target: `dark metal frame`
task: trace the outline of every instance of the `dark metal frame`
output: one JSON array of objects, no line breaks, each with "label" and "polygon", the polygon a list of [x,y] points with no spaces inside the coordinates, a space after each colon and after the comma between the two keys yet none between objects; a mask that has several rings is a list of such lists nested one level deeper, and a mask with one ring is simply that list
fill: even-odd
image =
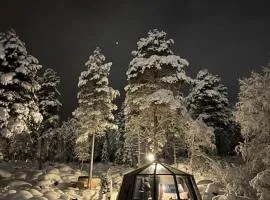
[{"label": "dark metal frame", "polygon": [[[136,182],[138,176],[153,176],[154,180],[153,185],[154,185],[153,192],[153,200],[157,200],[156,181],[157,176],[168,175],[173,176],[175,187],[176,189],[177,199],[180,200],[180,196],[176,176],[185,177],[185,181],[187,186],[189,190],[190,198],[193,200],[201,200],[201,197],[196,185],[195,179],[192,175],[179,170],[163,163],[160,163],[156,161],[153,162],[148,164],[134,171],[129,173],[124,176],[123,182],[127,180],[129,177],[130,181],[130,186],[132,190],[131,192],[129,187],[128,187],[130,194],[127,194],[127,198],[124,199],[118,196],[118,200],[132,200],[134,197],[134,190]],[[171,173],[172,174],[157,173],[157,165],[159,164]],[[152,165],[154,164],[155,165],[154,172],[152,173],[139,173],[141,172]],[[120,195],[122,188],[122,186],[119,193]],[[180,173],[175,173],[178,172]]]}]

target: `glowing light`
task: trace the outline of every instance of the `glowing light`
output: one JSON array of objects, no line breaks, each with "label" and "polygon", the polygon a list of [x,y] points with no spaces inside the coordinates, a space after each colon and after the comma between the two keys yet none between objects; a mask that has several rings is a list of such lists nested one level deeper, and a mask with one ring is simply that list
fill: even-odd
[{"label": "glowing light", "polygon": [[147,159],[151,162],[153,162],[155,159],[155,155],[151,153],[150,152],[147,156]]}]

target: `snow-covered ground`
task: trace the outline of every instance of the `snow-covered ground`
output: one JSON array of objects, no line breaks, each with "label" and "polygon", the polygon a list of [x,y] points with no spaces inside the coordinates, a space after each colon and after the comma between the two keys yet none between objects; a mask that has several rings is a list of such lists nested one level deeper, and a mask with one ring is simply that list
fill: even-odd
[{"label": "snow-covered ground", "polygon": [[[0,200],[23,200],[27,199],[36,200],[53,200],[58,199],[69,200],[74,199],[83,200],[98,199],[99,192],[99,188],[91,191],[89,189],[75,188],[71,183],[77,181],[79,176],[83,175],[87,175],[86,168],[81,172],[77,165],[71,164],[59,164],[61,163],[45,164],[45,165],[43,170],[39,170],[31,163],[21,162],[0,162]],[[126,169],[116,166],[100,164],[96,164],[94,168],[94,176],[98,177],[103,173],[107,171],[110,166],[113,180],[113,196],[112,200],[116,198],[116,195],[121,183],[121,174],[126,171]]]},{"label": "snow-covered ground", "polygon": [[[79,176],[83,175],[87,175],[87,164],[81,172],[78,165],[72,163],[68,164],[58,163],[46,163],[42,170],[37,170],[36,165],[28,162],[16,161],[18,162],[0,162],[0,200],[23,200],[27,199],[36,200],[54,200],[58,199],[67,200],[95,200],[99,199],[100,186],[93,190],[78,188],[71,183],[77,181]],[[121,185],[122,179],[122,175],[133,169],[119,166],[115,166],[111,164],[96,163],[94,167],[94,177],[99,177],[110,168],[112,176],[113,186],[113,191],[111,200],[115,200]],[[195,178],[204,200],[210,200],[215,196],[212,194],[222,194],[222,186],[217,183],[214,183],[208,176],[208,178],[195,174]],[[183,171],[190,172],[190,171],[187,165],[183,163],[178,165],[178,168]]]}]

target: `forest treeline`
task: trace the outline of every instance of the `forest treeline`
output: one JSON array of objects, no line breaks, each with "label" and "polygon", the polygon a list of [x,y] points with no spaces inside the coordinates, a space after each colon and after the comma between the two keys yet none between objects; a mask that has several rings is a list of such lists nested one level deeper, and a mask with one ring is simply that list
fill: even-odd
[{"label": "forest treeline", "polygon": [[[154,29],[149,31],[145,38],[141,38],[137,43],[137,47],[132,53],[132,59],[127,69],[127,84],[122,105],[117,107],[115,99],[121,94],[110,86],[109,74],[112,63],[107,61],[98,46],[89,57],[85,64],[85,71],[81,72],[78,83],[77,107],[67,121],[61,122],[59,117],[62,107],[59,97],[61,93],[58,89],[61,78],[53,69],[42,66],[36,58],[28,53],[24,44],[13,30],[0,34],[0,154],[7,160],[29,160],[38,161],[39,169],[45,161],[70,162],[78,161],[82,162],[91,160],[115,163],[121,165],[140,166],[147,162],[146,158],[147,154],[152,153],[159,159],[170,164],[177,163],[182,156],[190,159],[190,165],[196,170],[207,170],[202,168],[208,163],[212,171],[216,170],[215,175],[225,184],[228,199],[235,199],[235,196],[255,197],[261,200],[270,199],[270,187],[269,183],[270,167],[270,62],[259,72],[251,72],[249,76],[239,80],[239,91],[237,104],[233,105],[228,101],[228,90],[218,75],[213,74],[206,69],[198,71],[196,77],[190,77],[186,74],[186,70],[189,66],[189,62],[173,52],[174,41],[168,38],[165,32]],[[219,161],[228,156],[237,156],[241,161],[239,165],[232,165]],[[184,89],[189,87],[189,92],[185,94]]]}]

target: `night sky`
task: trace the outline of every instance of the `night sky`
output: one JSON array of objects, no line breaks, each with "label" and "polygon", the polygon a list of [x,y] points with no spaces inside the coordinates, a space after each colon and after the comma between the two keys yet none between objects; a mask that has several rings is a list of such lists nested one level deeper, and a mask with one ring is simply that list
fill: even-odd
[{"label": "night sky", "polygon": [[96,46],[100,46],[108,61],[112,61],[111,81],[112,86],[122,91],[126,81],[125,73],[131,58],[131,51],[136,48],[136,43],[140,37],[146,36],[149,29],[157,28],[163,30],[175,41],[174,52],[189,61],[191,65],[188,70],[188,74],[193,77],[199,69],[206,68],[212,73],[220,75],[225,85],[229,88],[230,100],[234,103],[237,97],[238,79],[248,75],[252,69],[259,71],[261,66],[265,64],[267,57],[267,53],[270,49],[270,10],[269,1],[249,0],[220,1],[216,0],[177,0],[173,1],[167,0],[146,0],[136,1],[124,0],[120,1],[114,0],[107,1],[65,0],[44,1],[32,0],[0,0],[0,32],[4,32],[13,27],[25,44],[29,53],[38,58],[43,67],[50,67],[57,71],[62,78],[60,89],[62,95],[63,111],[62,115],[64,119],[70,116],[76,105],[77,83],[80,72],[85,69],[84,64]]}]

